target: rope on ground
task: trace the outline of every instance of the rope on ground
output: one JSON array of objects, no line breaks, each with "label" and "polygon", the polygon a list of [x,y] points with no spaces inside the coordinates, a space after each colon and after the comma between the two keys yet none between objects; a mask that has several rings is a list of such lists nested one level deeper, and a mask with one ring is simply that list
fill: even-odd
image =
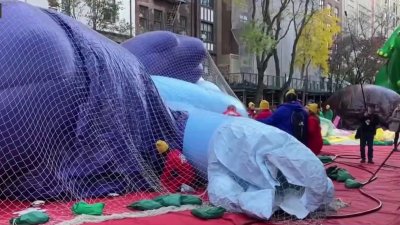
[{"label": "rope on ground", "polygon": [[179,212],[183,211],[192,210],[200,207],[202,206],[186,205],[185,206],[177,207],[172,206],[168,207],[164,207],[159,209],[153,210],[144,211],[136,212],[129,212],[117,214],[107,215],[102,216],[80,215],[69,221],[65,221],[57,224],[58,225],[80,225],[82,224],[91,222],[92,223],[97,223],[112,220],[116,220],[134,218],[147,217],[161,215],[173,212]]}]

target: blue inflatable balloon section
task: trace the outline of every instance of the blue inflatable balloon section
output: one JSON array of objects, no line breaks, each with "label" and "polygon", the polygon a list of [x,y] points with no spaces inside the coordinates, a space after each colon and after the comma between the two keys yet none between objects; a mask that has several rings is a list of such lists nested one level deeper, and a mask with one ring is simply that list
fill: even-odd
[{"label": "blue inflatable balloon section", "polygon": [[240,113],[247,116],[245,107],[239,100],[222,92],[217,90],[217,86],[207,81],[203,81],[201,86],[180,80],[172,78],[160,76],[151,76],[162,98],[166,103],[169,108],[175,111],[184,111],[188,113],[188,118],[184,132],[183,151],[185,155],[189,160],[204,177],[207,173],[208,157],[208,150],[214,133],[219,126],[237,118],[224,115],[222,113],[228,105],[235,105]]},{"label": "blue inflatable balloon section", "polygon": [[229,105],[234,105],[242,116],[247,117],[246,109],[242,103],[238,99],[217,90],[215,85],[209,82],[202,82],[206,87],[176,79],[162,76],[151,76],[156,86],[158,91],[162,97],[164,101],[169,102],[180,102],[185,104],[190,105],[196,108],[221,114],[226,110]]}]

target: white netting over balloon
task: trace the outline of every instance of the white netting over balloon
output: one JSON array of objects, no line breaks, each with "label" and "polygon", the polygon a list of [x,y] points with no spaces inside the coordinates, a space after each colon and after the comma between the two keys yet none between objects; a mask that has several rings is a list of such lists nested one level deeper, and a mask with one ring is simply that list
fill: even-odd
[{"label": "white netting over balloon", "polygon": [[[75,214],[97,214],[86,203],[106,203],[104,214],[112,215],[107,217],[79,217],[67,224],[80,224],[86,221],[98,221],[128,217],[150,216],[175,211],[192,209],[199,206],[171,207],[145,213],[132,213],[125,207],[136,201],[153,198],[164,194],[183,192],[202,198],[207,203],[207,155],[212,138],[219,125],[236,119],[221,114],[232,104],[242,116],[246,117],[247,113],[244,106],[236,97],[222,76],[200,40],[167,32],[153,32],[140,35],[119,45],[106,38],[77,21],[54,11],[37,8],[18,1],[0,1],[2,5],[2,16],[0,20],[0,149],[0,220],[4,221],[16,216],[11,213],[27,209],[35,202],[51,216],[50,224],[73,219]],[[279,222],[291,218],[288,216],[277,216]],[[299,188],[297,196],[302,196],[305,188]],[[285,183],[284,176],[279,175],[277,179]],[[287,189],[277,189],[278,196]]]},{"label": "white netting over balloon", "polygon": [[[115,194],[121,195],[134,193],[143,197],[149,193],[166,193],[170,191],[159,179],[165,166],[165,157],[156,150],[156,140],[165,140],[172,149],[182,149],[183,129],[187,115],[183,112],[170,111],[161,98],[149,74],[134,56],[128,51],[71,18],[52,11],[36,8],[20,2],[2,1],[3,14],[0,20],[0,76],[2,80],[0,96],[1,126],[0,139],[2,155],[0,167],[0,197],[3,204],[1,211],[13,212],[21,208],[15,204],[25,205],[37,200],[52,202],[84,200],[92,203],[91,198],[100,198]],[[190,186],[204,189],[205,184],[194,177]],[[70,214],[69,205],[54,204],[54,207],[61,207],[60,213]],[[113,208],[114,201],[108,204]],[[121,204],[116,200],[115,205]]]}]

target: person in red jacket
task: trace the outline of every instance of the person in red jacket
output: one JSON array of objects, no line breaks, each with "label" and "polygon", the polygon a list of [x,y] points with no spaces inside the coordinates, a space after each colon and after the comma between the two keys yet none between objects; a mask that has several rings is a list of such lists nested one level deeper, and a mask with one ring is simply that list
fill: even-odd
[{"label": "person in red jacket", "polygon": [[256,120],[262,119],[266,119],[270,117],[272,114],[272,112],[270,110],[269,102],[265,100],[262,100],[260,103],[259,108],[260,110],[255,117]]},{"label": "person in red jacket", "polygon": [[156,142],[156,147],[159,153],[164,157],[165,163],[163,171],[160,178],[162,184],[168,191],[172,193],[179,192],[181,189],[182,185],[186,185],[190,186],[194,183],[195,179],[195,172],[193,167],[189,163],[185,157],[180,150],[174,149],[170,149],[168,144],[164,141],[160,140]]},{"label": "person in red jacket", "polygon": [[316,103],[312,103],[306,106],[309,112],[308,121],[308,136],[307,147],[311,149],[311,150],[316,156],[320,153],[323,146],[323,140],[321,132],[320,121],[318,115],[318,106]]},{"label": "person in red jacket", "polygon": [[249,102],[251,103],[248,103],[248,116],[251,118],[255,118],[256,114],[255,105],[253,102]]},{"label": "person in red jacket", "polygon": [[223,113],[224,115],[233,116],[240,117],[241,115],[236,111],[236,107],[234,105],[230,105],[226,108],[228,109],[224,112]]}]

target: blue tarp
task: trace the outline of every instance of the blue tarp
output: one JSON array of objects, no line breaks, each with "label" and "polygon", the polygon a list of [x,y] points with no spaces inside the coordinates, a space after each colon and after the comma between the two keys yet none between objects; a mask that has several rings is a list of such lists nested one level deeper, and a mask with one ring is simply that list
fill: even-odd
[{"label": "blue tarp", "polygon": [[155,140],[164,139],[173,147],[181,148],[182,144],[183,127],[187,116],[183,113],[170,113],[161,99],[150,77],[132,54],[125,49],[70,18],[51,11],[39,9],[20,2],[4,2],[3,7],[3,15],[0,21],[0,150],[1,157],[0,170],[0,197],[10,199],[39,199],[80,198],[105,195],[113,192],[120,193],[133,191],[140,187],[145,188],[156,184],[150,184],[151,179],[147,179],[156,168],[148,168],[152,165],[157,165],[159,160],[154,148]]}]

